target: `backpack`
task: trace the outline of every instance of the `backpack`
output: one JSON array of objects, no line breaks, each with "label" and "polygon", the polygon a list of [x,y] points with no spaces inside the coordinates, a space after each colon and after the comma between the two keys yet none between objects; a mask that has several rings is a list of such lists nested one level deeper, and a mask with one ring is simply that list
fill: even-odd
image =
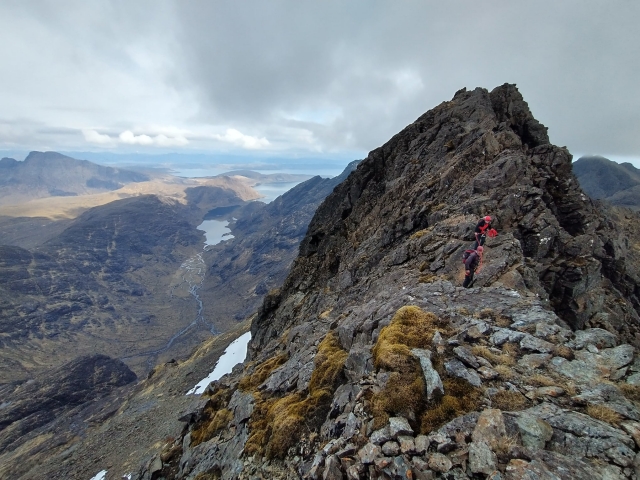
[{"label": "backpack", "polygon": [[471,249],[468,249],[464,251],[462,257],[462,262],[465,263],[465,262],[469,257],[472,253],[475,253],[475,250]]}]

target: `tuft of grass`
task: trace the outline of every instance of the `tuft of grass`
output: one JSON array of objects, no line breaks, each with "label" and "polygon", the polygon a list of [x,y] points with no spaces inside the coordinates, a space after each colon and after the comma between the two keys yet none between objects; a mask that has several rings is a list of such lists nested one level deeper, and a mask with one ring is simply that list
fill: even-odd
[{"label": "tuft of grass", "polygon": [[640,403],[640,386],[625,383],[621,383],[617,385],[627,399]]},{"label": "tuft of grass", "polygon": [[564,358],[568,360],[573,360],[574,358],[574,351],[570,348],[566,346],[562,345],[556,345],[553,349],[552,353],[556,356],[558,356]]},{"label": "tuft of grass", "polygon": [[288,357],[286,354],[282,353],[265,361],[256,367],[251,375],[247,375],[242,378],[239,383],[239,388],[243,391],[253,391],[266,380],[273,371],[287,361]]},{"label": "tuft of grass", "polygon": [[415,306],[407,306],[399,309],[392,319],[389,325],[383,328],[373,349],[374,364],[377,369],[382,369],[392,372],[384,390],[373,395],[371,402],[374,421],[374,428],[380,428],[387,422],[390,415],[402,415],[406,417],[415,418],[424,408],[426,404],[425,385],[421,367],[418,360],[411,352],[411,348],[423,348],[430,344],[439,322],[436,316],[431,313],[426,312]]},{"label": "tuft of grass", "polygon": [[436,429],[457,417],[478,409],[481,403],[482,397],[482,391],[462,379],[456,378],[448,378],[443,381],[445,394],[440,398],[430,403],[421,417],[421,423],[420,427],[421,433],[426,434]]},{"label": "tuft of grass", "polygon": [[425,235],[428,231],[428,229],[424,229],[416,232],[410,236],[410,240],[418,239]]},{"label": "tuft of grass", "polygon": [[423,261],[419,267],[419,270],[421,273],[428,269],[430,266],[430,262],[424,261],[424,263]]},{"label": "tuft of grass", "polygon": [[232,412],[226,408],[233,392],[227,388],[218,388],[212,395],[206,403],[201,416],[194,426],[191,432],[191,445],[195,447],[199,444],[209,440],[226,427],[233,418]]},{"label": "tuft of grass", "polygon": [[485,308],[479,311],[475,316],[480,319],[495,319],[498,314],[496,313],[494,309],[490,308]]},{"label": "tuft of grass", "polygon": [[586,413],[593,418],[603,421],[612,425],[617,426],[622,420],[622,416],[616,412],[609,408],[603,405],[589,404],[586,409]]},{"label": "tuft of grass", "polygon": [[555,386],[559,383],[555,379],[541,374],[536,374],[528,378],[529,382],[534,386],[540,387],[551,386]]},{"label": "tuft of grass", "polygon": [[492,407],[495,408],[506,411],[517,411],[522,410],[527,407],[528,401],[520,392],[507,390],[502,391],[499,391],[491,397]]},{"label": "tuft of grass", "polygon": [[429,274],[425,275],[420,276],[418,282],[421,283],[432,283],[438,279],[437,275]]},{"label": "tuft of grass", "polygon": [[406,306],[399,309],[394,316],[389,325],[383,328],[373,349],[374,364],[377,369],[385,369],[391,371],[401,371],[406,368],[411,368],[417,360],[410,352],[411,348],[423,348],[429,345],[435,333],[438,320],[434,314],[426,312],[415,306]]},{"label": "tuft of grass", "polygon": [[506,344],[503,347],[503,354],[496,354],[491,351],[488,347],[484,346],[476,346],[472,347],[472,353],[475,355],[480,356],[491,362],[492,364],[497,365],[511,366],[515,365],[516,361],[512,353],[512,347],[508,347],[512,344]]},{"label": "tuft of grass", "polygon": [[331,330],[319,345],[314,362],[315,367],[310,380],[307,395],[297,392],[278,398],[265,399],[259,392],[254,392],[255,407],[249,423],[251,434],[245,446],[245,454],[264,454],[269,458],[283,458],[291,447],[299,440],[304,431],[310,431],[319,426],[326,416],[335,389],[340,382],[348,353],[341,348],[336,333]]},{"label": "tuft of grass", "polygon": [[494,367],[494,369],[500,376],[503,380],[514,380],[518,376],[517,374],[510,366],[506,365],[498,365]]},{"label": "tuft of grass", "polygon": [[322,312],[319,316],[320,319],[324,319],[328,317],[332,311],[332,309],[328,309],[328,310]]},{"label": "tuft of grass", "polygon": [[495,324],[499,327],[505,328],[510,327],[510,326],[513,322],[511,318],[502,315],[498,315],[495,319]]}]

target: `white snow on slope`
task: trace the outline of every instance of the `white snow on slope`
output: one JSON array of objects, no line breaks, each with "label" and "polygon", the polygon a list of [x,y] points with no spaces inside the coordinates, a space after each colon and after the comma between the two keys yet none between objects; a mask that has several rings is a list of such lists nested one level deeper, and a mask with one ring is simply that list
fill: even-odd
[{"label": "white snow on slope", "polygon": [[220,379],[224,375],[231,372],[234,366],[244,361],[247,353],[247,345],[251,338],[251,333],[247,332],[232,342],[227,348],[216,364],[213,371],[185,394],[199,394],[213,381]]},{"label": "white snow on slope", "polygon": [[102,470],[89,480],[104,480],[107,472],[107,470]]}]

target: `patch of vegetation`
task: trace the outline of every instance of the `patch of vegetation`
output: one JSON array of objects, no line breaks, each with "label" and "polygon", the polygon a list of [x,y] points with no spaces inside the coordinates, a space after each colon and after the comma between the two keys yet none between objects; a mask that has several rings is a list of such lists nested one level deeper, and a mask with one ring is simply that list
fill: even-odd
[{"label": "patch of vegetation", "polygon": [[598,405],[592,404],[587,406],[586,413],[593,418],[603,421],[612,425],[617,426],[622,420],[622,416],[613,410],[603,405]]},{"label": "patch of vegetation", "polygon": [[506,390],[499,391],[491,397],[492,407],[495,408],[506,411],[517,411],[525,409],[529,403],[526,397],[517,391]]},{"label": "patch of vegetation", "polygon": [[410,240],[418,239],[425,235],[427,232],[428,234],[428,229],[424,229],[416,232],[410,236]]},{"label": "patch of vegetation", "polygon": [[507,343],[503,347],[502,354],[497,354],[493,352],[487,346],[476,346],[472,347],[472,353],[475,355],[480,356],[491,362],[492,364],[497,365],[513,366],[516,362],[515,357],[515,351],[518,348],[511,344]]},{"label": "patch of vegetation", "polygon": [[628,384],[629,383],[621,383],[617,385],[625,397],[632,401],[640,403],[640,386]]},{"label": "patch of vegetation", "polygon": [[419,270],[421,273],[428,269],[430,266],[430,262],[426,261],[423,261],[419,267]]},{"label": "patch of vegetation", "polygon": [[424,434],[427,434],[459,416],[478,409],[481,403],[482,397],[482,391],[464,380],[457,378],[448,378],[443,381],[445,394],[431,402],[421,418],[420,432]]},{"label": "patch of vegetation", "polygon": [[233,418],[232,412],[226,408],[233,392],[230,388],[218,388],[212,395],[207,402],[203,410],[200,418],[194,426],[191,432],[191,445],[195,447],[199,444],[209,440],[226,427]]},{"label": "patch of vegetation", "polygon": [[239,385],[240,390],[247,392],[253,391],[266,380],[273,371],[287,361],[288,357],[286,354],[282,353],[265,361],[256,367],[250,375],[246,375],[240,380]]},{"label": "patch of vegetation", "polygon": [[574,358],[574,351],[570,348],[566,346],[562,345],[557,345],[553,348],[553,352],[554,356],[558,356],[564,358],[568,360],[573,360]]},{"label": "patch of vegetation", "polygon": [[312,431],[319,427],[327,413],[334,392],[342,377],[344,365],[348,354],[341,347],[334,331],[328,333],[320,344],[314,361],[315,367],[310,380],[307,394],[296,392],[280,398],[264,398],[260,392],[254,392],[255,406],[249,425],[251,433],[245,447],[245,454],[264,454],[269,458],[283,458],[305,431]]},{"label": "patch of vegetation", "polygon": [[503,380],[514,380],[518,376],[516,372],[509,366],[505,365],[498,365],[494,367],[494,369],[500,376]]},{"label": "patch of vegetation", "polygon": [[415,418],[426,406],[425,384],[421,367],[418,360],[411,352],[411,348],[423,348],[430,345],[437,328],[438,319],[434,314],[425,312],[416,306],[407,306],[399,309],[391,320],[390,324],[383,328],[373,349],[374,366],[378,369],[382,369],[391,372],[389,379],[385,387],[381,392],[374,394],[371,400],[374,419],[374,428],[380,428],[387,423],[389,416],[396,415],[402,415],[409,418]]},{"label": "patch of vegetation", "polygon": [[438,276],[433,274],[428,274],[420,276],[418,282],[421,283],[432,283],[438,279]]},{"label": "patch of vegetation", "polygon": [[554,379],[550,377],[540,374],[536,374],[528,378],[530,384],[534,386],[541,387],[551,386],[555,386],[559,383]]},{"label": "patch of vegetation", "polygon": [[375,428],[381,428],[387,423],[390,416],[399,415],[409,419],[422,433],[427,433],[458,416],[478,408],[482,397],[481,390],[474,387],[464,380],[456,378],[447,378],[443,366],[443,360],[437,355],[432,355],[432,364],[443,380],[444,393],[427,402],[423,372],[418,360],[411,352],[411,348],[424,348],[430,346],[435,332],[447,333],[446,323],[431,313],[426,312],[415,306],[407,306],[398,310],[389,325],[383,328],[373,349],[374,366],[378,369],[390,372],[389,379],[381,392],[372,395],[371,402]]}]

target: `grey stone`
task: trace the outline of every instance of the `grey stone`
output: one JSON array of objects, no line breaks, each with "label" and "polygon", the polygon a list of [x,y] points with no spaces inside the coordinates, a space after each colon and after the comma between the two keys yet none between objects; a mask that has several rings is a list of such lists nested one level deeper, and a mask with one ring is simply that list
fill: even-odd
[{"label": "grey stone", "polygon": [[631,375],[626,379],[626,383],[630,384],[631,385],[636,385],[636,386],[640,385],[640,373],[635,373]]},{"label": "grey stone", "polygon": [[437,472],[441,473],[445,473],[452,469],[452,463],[450,459],[446,455],[439,453],[433,453],[429,455],[428,464],[431,469]]},{"label": "grey stone", "polygon": [[330,455],[326,460],[322,478],[325,480],[341,480],[344,478],[341,469],[341,464],[339,458],[335,455]]},{"label": "grey stone", "polygon": [[545,421],[527,414],[521,414],[516,417],[516,421],[522,441],[523,446],[534,449],[544,449],[547,441],[549,441],[553,435],[553,428]]},{"label": "grey stone", "polygon": [[606,349],[601,350],[600,354],[606,364],[608,364],[613,369],[619,369],[629,364],[633,361],[634,349],[631,345],[624,344],[614,348]]},{"label": "grey stone", "polygon": [[389,431],[391,438],[395,439],[400,435],[413,435],[413,431],[406,418],[402,417],[389,417]]},{"label": "grey stone", "polygon": [[589,345],[594,345],[599,349],[615,347],[618,343],[616,335],[613,334],[601,328],[592,328],[588,329],[576,331],[574,339],[567,344],[570,348],[577,349],[582,349]]},{"label": "grey stone", "polygon": [[370,373],[374,371],[373,366],[371,348],[354,348],[349,351],[349,354],[345,362],[345,373],[348,379],[352,382],[356,382]]},{"label": "grey stone", "polygon": [[413,472],[410,464],[407,463],[403,456],[395,456],[390,469],[395,478],[401,480],[414,480]]},{"label": "grey stone", "polygon": [[234,423],[237,425],[245,422],[250,418],[254,408],[254,398],[252,394],[237,389],[233,394],[229,402],[228,407],[229,410],[233,411],[234,417]]},{"label": "grey stone", "polygon": [[393,437],[390,432],[389,425],[387,425],[381,429],[375,431],[371,434],[369,438],[371,442],[375,444],[380,445],[394,438]]},{"label": "grey stone", "polygon": [[347,416],[347,417],[343,433],[342,432],[342,437],[346,439],[350,439],[360,432],[361,421],[351,411]]},{"label": "grey stone", "polygon": [[534,369],[538,368],[544,365],[552,358],[552,354],[540,353],[535,354],[529,354],[525,355],[518,361],[518,365],[522,366],[527,368]]},{"label": "grey stone", "polygon": [[416,449],[414,439],[412,436],[401,435],[397,437],[400,445],[400,451],[404,454],[414,453]]},{"label": "grey stone", "polygon": [[380,447],[372,443],[368,443],[363,447],[362,447],[358,453],[358,456],[362,464],[372,464],[376,458],[381,456],[382,451]]},{"label": "grey stone", "polygon": [[560,331],[560,327],[554,324],[543,323],[536,324],[535,336],[546,340],[558,333]]},{"label": "grey stone", "polygon": [[467,369],[460,361],[456,359],[452,359],[445,362],[445,369],[449,375],[464,379],[474,386],[477,387],[481,386],[482,382],[480,378],[476,372],[472,370]]},{"label": "grey stone", "polygon": [[546,443],[546,449],[561,453],[571,458],[592,458],[608,462],[612,461],[623,467],[629,466],[632,461],[634,454],[633,450],[635,443],[633,439],[620,430],[615,428],[608,424],[578,412],[566,411],[552,404],[544,403],[523,412],[546,421],[554,430],[554,436]]},{"label": "grey stone", "polygon": [[441,396],[444,392],[444,388],[440,377],[437,371],[433,367],[431,360],[431,351],[424,349],[411,349],[412,354],[418,358],[422,369],[425,382],[427,398],[431,400],[438,391]]},{"label": "grey stone", "polygon": [[554,344],[538,338],[532,335],[527,334],[520,340],[520,347],[525,350],[535,351],[541,353],[547,353],[552,352],[554,348]]},{"label": "grey stone", "polygon": [[469,468],[474,473],[481,473],[488,475],[495,471],[497,467],[497,458],[490,448],[485,442],[481,441],[478,442],[474,441],[469,446]]},{"label": "grey stone", "polygon": [[430,442],[429,438],[425,435],[419,435],[417,436],[416,436],[414,441],[416,452],[422,454],[426,453],[429,448],[430,444]]},{"label": "grey stone", "polygon": [[382,445],[382,453],[386,456],[393,456],[397,455],[400,451],[400,447],[397,442],[393,441],[388,441]]},{"label": "grey stone", "polygon": [[499,373],[491,368],[485,366],[481,366],[483,367],[478,368],[477,372],[483,380],[491,380],[495,379],[499,377]]},{"label": "grey stone", "polygon": [[456,356],[459,359],[468,366],[473,368],[478,369],[480,365],[477,359],[472,353],[469,348],[463,346],[459,346],[455,348],[454,347],[453,351]]},{"label": "grey stone", "polygon": [[486,442],[490,447],[495,448],[506,435],[506,429],[503,416],[501,410],[497,409],[485,409],[480,414],[475,428],[472,434],[472,440],[475,442]]},{"label": "grey stone", "polygon": [[498,347],[508,342],[512,343],[519,342],[525,335],[525,333],[512,330],[507,328],[503,328],[497,330],[491,335],[490,340],[492,344]]}]

